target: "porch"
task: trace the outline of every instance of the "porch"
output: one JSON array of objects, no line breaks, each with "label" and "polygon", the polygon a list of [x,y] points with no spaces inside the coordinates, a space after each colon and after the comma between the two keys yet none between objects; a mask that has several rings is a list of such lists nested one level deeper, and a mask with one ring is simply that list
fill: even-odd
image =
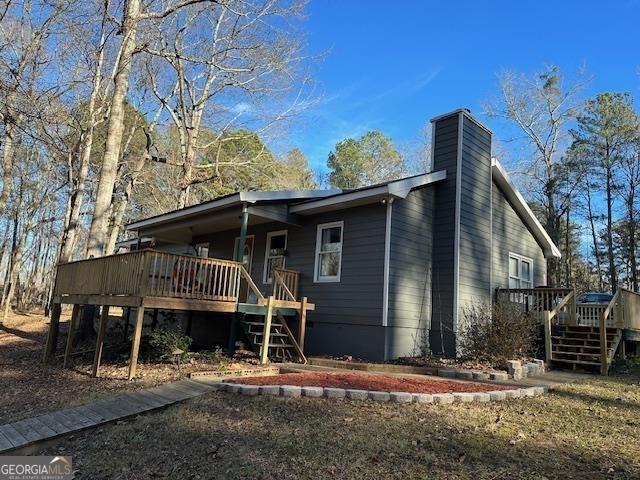
[{"label": "porch", "polygon": [[[241,327],[264,364],[269,358],[298,359],[304,362],[304,342],[307,312],[315,310],[315,305],[299,295],[299,273],[293,270],[273,269],[271,291],[266,295],[259,289],[241,262],[214,258],[205,258],[148,249],[67,263],[58,266],[51,316],[51,323],[44,354],[45,362],[53,356],[57,342],[62,304],[74,305],[64,358],[64,367],[68,365],[73,346],[74,334],[79,323],[81,307],[86,305],[102,307],[94,355],[93,376],[98,375],[109,309],[113,306],[136,309],[129,368],[129,379],[135,375],[145,310],[151,309],[231,313],[231,332],[229,336],[229,349],[233,351],[238,331]],[[289,327],[286,317],[298,316],[298,330],[295,335]]]},{"label": "porch", "polygon": [[537,287],[512,289],[500,288],[496,289],[496,300],[512,302],[522,311],[541,323],[544,327],[545,358],[548,363],[581,368],[599,368],[601,375],[606,375],[617,352],[626,357],[625,341],[640,342],[640,294],[624,289],[619,289],[608,304],[578,303],[576,291],[570,288],[557,288]]}]

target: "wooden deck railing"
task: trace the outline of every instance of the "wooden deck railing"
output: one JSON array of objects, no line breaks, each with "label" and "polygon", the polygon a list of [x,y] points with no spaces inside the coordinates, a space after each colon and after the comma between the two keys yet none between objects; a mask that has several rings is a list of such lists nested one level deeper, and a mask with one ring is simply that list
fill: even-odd
[{"label": "wooden deck railing", "polygon": [[[506,289],[500,288],[496,290],[496,297],[498,301],[507,301],[516,305],[523,313],[527,313],[541,321],[543,320],[542,313],[546,311],[550,312],[557,309],[554,315],[557,324],[570,324],[575,318],[575,300],[562,302],[566,297],[573,292],[573,289],[565,288],[528,288]],[[561,309],[556,307],[562,303]]]},{"label": "wooden deck railing", "polygon": [[89,259],[58,265],[54,294],[63,295],[112,295],[133,296],[139,293],[143,283],[144,268],[146,260],[145,251],[137,251],[128,253]]},{"label": "wooden deck railing", "polygon": [[292,301],[297,301],[298,296],[299,272],[280,268],[274,268],[273,273],[271,295],[275,297],[277,300]]},{"label": "wooden deck railing", "polygon": [[59,266],[55,290],[55,295],[88,295],[151,296],[237,302],[241,276],[247,275],[241,263],[228,260],[181,255],[153,250],[142,250],[133,252],[68,263]]}]

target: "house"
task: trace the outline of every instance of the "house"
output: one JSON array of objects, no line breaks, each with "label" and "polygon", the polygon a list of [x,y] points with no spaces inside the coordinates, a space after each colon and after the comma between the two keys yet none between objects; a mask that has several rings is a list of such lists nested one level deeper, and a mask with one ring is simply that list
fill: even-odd
[{"label": "house", "polygon": [[[546,284],[546,258],[561,255],[500,164],[491,157],[491,133],[464,108],[433,119],[432,172],[351,191],[330,190],[267,192],[242,192],[129,224],[127,228],[143,238],[153,237],[156,249],[230,260],[241,260],[260,291],[268,293],[274,268],[279,267],[299,272],[299,290],[316,305],[306,324],[306,352],[311,354],[348,355],[373,360],[385,360],[418,353],[426,349],[455,356],[456,337],[465,307],[475,302],[491,302],[497,287],[532,287]],[[247,230],[241,239],[243,220]]]}]

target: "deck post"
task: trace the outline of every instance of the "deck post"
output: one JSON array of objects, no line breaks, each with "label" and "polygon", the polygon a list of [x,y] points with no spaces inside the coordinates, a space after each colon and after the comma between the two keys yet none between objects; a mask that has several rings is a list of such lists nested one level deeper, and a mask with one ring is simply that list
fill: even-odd
[{"label": "deck post", "polygon": [[143,324],[144,315],[145,307],[139,306],[136,311],[136,316],[134,334],[132,341],[132,345],[131,350],[129,368],[128,379],[131,380],[135,377],[141,336]]},{"label": "deck post", "polygon": [[569,307],[570,309],[570,321],[572,325],[576,326],[578,325],[577,310],[577,298],[575,290],[575,288],[572,293],[573,296]]},{"label": "deck post", "polygon": [[92,371],[92,377],[97,377],[100,364],[107,324],[108,317],[109,313],[109,305],[104,305],[102,308],[100,319],[99,329],[96,342],[96,346],[94,356],[94,361]]},{"label": "deck post", "polygon": [[[249,216],[247,204],[243,203],[242,207],[241,226],[237,251],[235,260],[238,262],[243,263],[248,226]],[[228,350],[229,356],[233,356],[235,352],[235,346],[239,321],[239,313],[237,312],[233,314],[231,320],[228,344]]]},{"label": "deck post", "polygon": [[600,336],[600,347],[601,375],[608,376],[608,353],[607,330],[607,317],[610,311],[606,310],[601,313],[599,322]]},{"label": "deck post", "polygon": [[67,367],[73,347],[73,341],[77,325],[79,313],[80,313],[80,305],[74,303],[71,318],[69,322],[69,326],[67,340],[64,357],[63,364],[63,368],[67,368]]},{"label": "deck post", "polygon": [[47,362],[54,355],[57,348],[57,345],[59,333],[59,322],[61,314],[61,303],[54,303],[50,313],[50,325],[46,343],[43,355],[43,362]]},{"label": "deck post", "polygon": [[260,351],[260,364],[266,364],[268,361],[268,353],[271,336],[271,325],[273,313],[274,296],[269,296],[267,300],[266,311],[265,316],[261,350]]},{"label": "deck post", "polygon": [[302,297],[301,302],[299,314],[299,322],[298,341],[301,351],[304,352],[304,346],[306,329],[306,325],[307,305],[308,301],[307,297]]},{"label": "deck post", "polygon": [[551,312],[548,310],[543,310],[543,317],[545,337],[545,358],[547,363],[552,360],[552,341]]}]

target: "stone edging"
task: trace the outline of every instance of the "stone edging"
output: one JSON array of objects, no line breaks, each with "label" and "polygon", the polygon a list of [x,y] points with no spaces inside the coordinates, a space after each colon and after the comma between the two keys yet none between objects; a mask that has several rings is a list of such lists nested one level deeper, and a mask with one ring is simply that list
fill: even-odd
[{"label": "stone edging", "polygon": [[399,392],[386,392],[311,386],[271,385],[260,386],[256,385],[238,384],[222,381],[220,391],[241,394],[247,396],[265,395],[298,398],[302,396],[306,397],[317,398],[361,400],[369,400],[381,402],[437,404],[466,403],[474,402],[479,403],[494,402],[514,398],[531,397],[541,395],[547,391],[547,386],[538,386],[486,392],[467,392],[434,394]]},{"label": "stone edging", "polygon": [[350,370],[383,373],[418,374],[433,375],[448,378],[489,382],[495,381],[500,382],[511,380],[518,380],[528,377],[541,375],[546,373],[545,363],[541,360],[536,360],[523,365],[520,361],[509,361],[507,371],[501,370],[487,371],[453,368],[421,367],[404,365],[349,362],[338,360],[311,357],[308,362],[312,365]]}]

